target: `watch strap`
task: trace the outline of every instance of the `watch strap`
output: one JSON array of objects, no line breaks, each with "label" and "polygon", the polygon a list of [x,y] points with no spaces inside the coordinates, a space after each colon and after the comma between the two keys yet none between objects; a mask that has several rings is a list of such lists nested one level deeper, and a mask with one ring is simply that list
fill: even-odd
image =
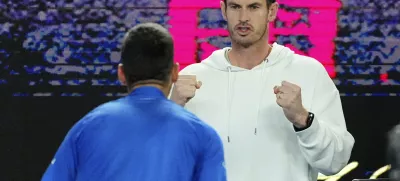
[{"label": "watch strap", "polygon": [[295,131],[297,132],[302,131],[310,127],[311,126],[315,116],[313,113],[309,112],[308,115],[306,122],[306,126],[302,128],[298,128],[294,126],[293,126]]}]

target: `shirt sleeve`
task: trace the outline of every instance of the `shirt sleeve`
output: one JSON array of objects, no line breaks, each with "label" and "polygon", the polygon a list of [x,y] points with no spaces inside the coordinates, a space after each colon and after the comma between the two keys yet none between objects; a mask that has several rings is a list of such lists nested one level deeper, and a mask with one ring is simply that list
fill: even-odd
[{"label": "shirt sleeve", "polygon": [[78,123],[72,127],[72,128],[67,134],[57,151],[50,164],[42,177],[42,181],[71,181],[75,180],[77,164],[78,159],[77,158],[78,153],[76,147],[76,141],[81,131],[81,125]]},{"label": "shirt sleeve", "polygon": [[196,165],[195,177],[194,181],[226,181],[227,179],[226,175],[225,162],[223,145],[221,140],[219,136],[214,129],[208,127],[207,132],[208,130],[208,135],[206,136],[206,140],[203,145],[202,150],[203,150],[200,154],[200,159],[199,157],[198,162]]},{"label": "shirt sleeve", "polygon": [[314,119],[310,127],[302,131],[296,133],[299,140],[300,149],[308,163],[319,172],[325,175],[334,175],[344,168],[347,164],[350,158],[353,146],[355,141],[352,135],[347,131],[346,124],[339,93],[334,83],[322,65],[320,67],[314,94],[311,110],[315,115]]}]

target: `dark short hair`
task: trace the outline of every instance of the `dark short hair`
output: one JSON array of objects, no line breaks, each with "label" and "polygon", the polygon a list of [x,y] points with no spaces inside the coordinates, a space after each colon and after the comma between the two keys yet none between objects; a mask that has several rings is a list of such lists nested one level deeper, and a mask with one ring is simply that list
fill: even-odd
[{"label": "dark short hair", "polygon": [[390,177],[395,180],[398,181],[400,181],[400,124],[396,126],[389,132],[388,137],[388,153],[387,157],[388,161],[391,166],[390,173]]},{"label": "dark short hair", "polygon": [[121,60],[128,87],[140,82],[153,81],[161,81],[165,83],[168,79],[173,67],[173,40],[167,29],[158,24],[152,23],[145,23],[134,26],[126,33],[123,42],[121,52]]},{"label": "dark short hair", "polygon": [[[276,2],[276,0],[266,0],[267,4],[267,6],[268,8],[271,4]],[[225,4],[225,8],[226,6],[226,1],[228,0],[223,0]]]}]

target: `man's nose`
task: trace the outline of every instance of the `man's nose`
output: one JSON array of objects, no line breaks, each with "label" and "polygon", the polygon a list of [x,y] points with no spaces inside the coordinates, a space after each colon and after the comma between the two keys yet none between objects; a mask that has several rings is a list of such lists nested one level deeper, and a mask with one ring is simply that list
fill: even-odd
[{"label": "man's nose", "polygon": [[241,23],[244,22],[248,22],[250,19],[249,14],[247,9],[243,8],[242,8],[240,12],[239,20]]}]

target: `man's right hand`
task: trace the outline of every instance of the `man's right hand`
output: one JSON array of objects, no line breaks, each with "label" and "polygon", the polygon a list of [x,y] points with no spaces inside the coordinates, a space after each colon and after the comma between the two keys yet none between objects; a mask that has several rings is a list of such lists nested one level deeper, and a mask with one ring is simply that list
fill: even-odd
[{"label": "man's right hand", "polygon": [[172,91],[171,100],[180,105],[183,106],[192,98],[196,95],[195,94],[196,90],[200,88],[202,84],[201,82],[196,80],[196,75],[179,75],[178,79],[175,83]]}]

